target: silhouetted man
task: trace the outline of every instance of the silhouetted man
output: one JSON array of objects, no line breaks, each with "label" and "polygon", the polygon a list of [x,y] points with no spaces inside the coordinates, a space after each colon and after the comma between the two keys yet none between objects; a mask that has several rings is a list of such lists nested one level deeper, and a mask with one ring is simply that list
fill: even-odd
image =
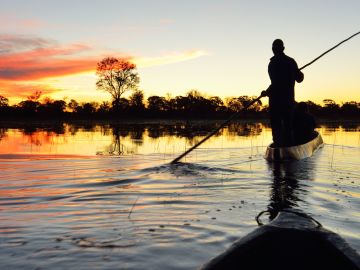
[{"label": "silhouetted man", "polygon": [[284,45],[282,40],[277,39],[272,43],[272,48],[274,55],[270,60],[268,67],[268,71],[271,81],[271,85],[267,90],[262,92],[262,96],[269,96],[270,119],[272,130],[273,141],[276,146],[288,146],[293,144],[292,119],[293,111],[295,104],[294,91],[295,81],[302,82],[304,78],[303,73],[298,68],[297,64],[294,59],[284,54]]}]

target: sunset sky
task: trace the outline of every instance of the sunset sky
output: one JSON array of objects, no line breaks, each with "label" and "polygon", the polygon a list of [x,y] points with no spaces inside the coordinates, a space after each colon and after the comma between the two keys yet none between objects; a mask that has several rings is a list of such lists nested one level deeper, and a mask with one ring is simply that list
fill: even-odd
[{"label": "sunset sky", "polygon": [[[133,0],[129,1],[115,0],[63,0],[59,1],[39,0],[1,0],[0,5],[0,94],[9,98],[11,104],[21,101],[38,89],[53,99],[74,98],[80,101],[110,100],[110,95],[96,90],[95,64],[107,56],[130,57],[137,65],[141,81],[140,86],[147,97],[151,95],[185,95],[190,89],[196,89],[205,94],[225,97],[245,95],[258,96],[270,83],[267,72],[267,65],[272,54],[271,43],[276,37],[285,41],[285,53],[294,58],[301,67],[334,45],[360,30],[360,0],[264,0],[246,1],[184,0],[180,1],[160,0]],[[360,34],[304,70],[306,80],[296,86],[296,100],[312,100],[319,103],[326,98],[331,98],[338,102],[360,101]]]}]

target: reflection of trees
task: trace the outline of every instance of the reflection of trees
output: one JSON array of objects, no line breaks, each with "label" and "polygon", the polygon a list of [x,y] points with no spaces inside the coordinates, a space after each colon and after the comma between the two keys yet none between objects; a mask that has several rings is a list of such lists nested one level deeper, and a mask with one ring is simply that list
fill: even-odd
[{"label": "reflection of trees", "polygon": [[112,138],[112,143],[109,148],[109,153],[115,155],[120,155],[124,154],[124,146],[121,142],[120,128],[116,127],[113,127],[112,132],[113,137]]},{"label": "reflection of trees", "polygon": [[[186,122],[180,121],[173,123],[155,123],[135,124],[127,123],[119,124],[101,125],[100,129],[103,135],[112,134],[114,138],[114,145],[119,146],[118,141],[122,138],[130,137],[133,143],[138,146],[142,145],[143,143],[145,132],[147,132],[147,136],[154,139],[166,136],[173,136],[182,138],[184,137],[192,142],[198,138],[196,137],[203,137],[218,127],[222,123],[212,121],[204,122],[200,121]],[[263,126],[261,123],[233,123],[228,126],[229,133],[232,135],[241,136],[256,136],[262,133]],[[96,131],[99,126],[95,125],[87,124],[80,127],[75,125],[67,125],[69,131],[74,136],[79,129],[87,131]],[[223,130],[221,130],[213,136],[223,136]]]},{"label": "reflection of trees", "polygon": [[341,125],[344,130],[345,131],[349,132],[350,130],[350,132],[355,131],[360,131],[360,125],[358,123],[350,122],[343,122],[345,123],[341,123],[343,124]]},{"label": "reflection of trees", "polygon": [[45,129],[49,132],[54,133],[56,134],[54,135],[58,135],[65,134],[65,125],[63,124],[56,124],[58,125],[53,125]]},{"label": "reflection of trees", "polygon": [[27,135],[31,135],[36,132],[37,128],[36,126],[30,125],[25,125],[27,126],[23,127],[23,134]]},{"label": "reflection of trees", "polygon": [[5,128],[0,128],[0,141],[6,137],[7,137],[7,133],[6,135],[7,129]]},{"label": "reflection of trees", "polygon": [[70,134],[74,136],[75,136],[77,132],[78,132],[80,127],[76,125],[67,125],[68,128],[67,129]]},{"label": "reflection of trees", "polygon": [[137,146],[141,146],[143,143],[143,136],[145,131],[145,127],[142,125],[125,125],[127,126],[119,125],[116,125],[109,127],[112,131],[112,142],[108,148],[108,152],[113,155],[121,155],[129,153],[132,153],[137,152],[132,148],[127,147],[121,142],[122,138],[126,138],[128,136],[130,137],[133,143]]},{"label": "reflection of trees", "polygon": [[[169,136],[184,137],[189,139],[193,139],[194,137],[201,136],[205,136],[219,126],[221,124],[212,122],[206,123],[194,122],[196,123],[185,122],[187,123],[180,122],[172,124],[156,124],[146,125],[146,129],[148,132],[148,136],[152,138],[156,138],[165,136]],[[220,133],[214,136],[218,136],[222,134],[221,130]]]},{"label": "reflection of trees", "polygon": [[[86,132],[92,135],[94,132],[98,136],[110,136],[112,140],[105,152],[120,155],[120,154],[137,153],[138,147],[144,145],[144,138],[148,138],[155,139],[163,137],[173,137],[170,139],[182,138],[186,138],[186,143],[192,145],[221,125],[222,121],[186,121],[179,120],[175,121],[164,121],[141,123],[136,124],[129,122],[122,123],[116,122],[105,123],[87,122],[77,122],[69,124],[57,123],[49,123],[27,124],[16,122],[7,123],[4,129],[0,129],[0,140],[6,136],[6,132],[8,128],[21,130],[25,138],[30,143],[34,145],[40,145],[47,142],[54,143],[54,137],[62,134],[61,139],[66,139],[67,136],[75,136],[80,132],[80,136],[84,136],[82,133]],[[214,137],[227,136],[227,139],[231,139],[237,136],[259,136],[269,124],[254,122],[236,122],[230,124],[225,128],[214,135]],[[322,126],[322,133],[327,134],[331,134],[341,128],[346,131],[354,132],[359,131],[360,125],[355,122],[342,122],[340,123],[327,123]]]},{"label": "reflection of trees", "polygon": [[53,136],[56,135],[65,134],[66,132],[65,127],[66,129],[66,125],[62,123],[57,123],[59,124],[45,125],[26,125],[22,127],[23,133],[26,135],[31,135],[36,132],[41,131],[45,131]]},{"label": "reflection of trees", "polygon": [[149,138],[156,138],[164,136],[167,132],[166,126],[165,126],[161,124],[155,124],[151,125],[147,128]]},{"label": "reflection of trees", "polygon": [[263,127],[264,126],[260,123],[233,123],[228,126],[228,130],[229,134],[233,135],[242,136],[257,136],[261,134]]},{"label": "reflection of trees", "polygon": [[140,126],[136,126],[134,125],[129,132],[130,137],[135,144],[139,146],[143,144],[143,137],[145,130],[145,126],[141,125]]}]

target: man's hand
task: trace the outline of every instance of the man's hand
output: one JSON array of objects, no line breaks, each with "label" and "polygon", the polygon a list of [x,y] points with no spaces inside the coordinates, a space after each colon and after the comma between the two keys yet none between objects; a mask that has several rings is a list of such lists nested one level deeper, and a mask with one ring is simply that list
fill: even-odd
[{"label": "man's hand", "polygon": [[299,69],[295,79],[298,83],[301,83],[304,79],[304,75]]},{"label": "man's hand", "polygon": [[268,98],[271,94],[272,90],[272,85],[270,85],[267,89],[261,92],[261,97],[263,97],[268,96]]},{"label": "man's hand", "polygon": [[261,97],[269,96],[268,95],[268,94],[267,90],[265,90],[261,92]]}]

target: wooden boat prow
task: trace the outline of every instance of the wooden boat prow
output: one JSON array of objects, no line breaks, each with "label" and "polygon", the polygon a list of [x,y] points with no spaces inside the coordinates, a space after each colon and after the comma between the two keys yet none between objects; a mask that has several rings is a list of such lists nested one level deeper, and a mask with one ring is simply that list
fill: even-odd
[{"label": "wooden boat prow", "polygon": [[273,147],[272,144],[267,147],[265,155],[265,159],[269,161],[290,160],[300,160],[312,156],[314,152],[318,149],[323,145],[323,141],[320,133],[315,131],[316,134],[312,140],[306,143],[299,145],[287,147]]},{"label": "wooden boat prow", "polygon": [[286,269],[298,270],[309,269],[330,269],[353,270],[360,270],[360,255],[353,249],[338,235],[321,227],[319,223],[301,211],[297,212],[292,210],[288,212],[284,210],[280,212],[276,218],[271,222],[256,229],[235,243],[223,253],[219,255],[200,268],[202,270],[219,270],[224,269],[228,270],[243,269],[275,269],[279,270]]}]

